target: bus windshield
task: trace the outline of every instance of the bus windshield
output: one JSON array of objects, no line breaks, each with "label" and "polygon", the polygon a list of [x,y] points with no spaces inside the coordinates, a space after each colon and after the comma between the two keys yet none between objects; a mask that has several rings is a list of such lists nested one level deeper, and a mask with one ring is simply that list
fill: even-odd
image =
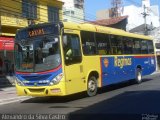
[{"label": "bus windshield", "polygon": [[15,61],[16,71],[27,72],[40,72],[53,69],[57,67],[61,64],[60,53],[59,40],[58,36],[49,35],[45,35],[43,36],[39,36],[26,39],[20,40],[15,43]]}]

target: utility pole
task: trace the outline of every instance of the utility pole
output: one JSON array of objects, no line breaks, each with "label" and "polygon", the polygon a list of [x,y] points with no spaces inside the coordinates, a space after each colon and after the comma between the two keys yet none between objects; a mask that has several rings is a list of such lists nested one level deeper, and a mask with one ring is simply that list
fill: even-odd
[{"label": "utility pole", "polygon": [[144,4],[144,12],[140,14],[144,15],[143,16],[144,20],[144,26],[145,24],[144,30],[144,34],[147,35],[148,35],[148,31],[147,27],[146,18],[149,14],[146,13],[146,6]]}]

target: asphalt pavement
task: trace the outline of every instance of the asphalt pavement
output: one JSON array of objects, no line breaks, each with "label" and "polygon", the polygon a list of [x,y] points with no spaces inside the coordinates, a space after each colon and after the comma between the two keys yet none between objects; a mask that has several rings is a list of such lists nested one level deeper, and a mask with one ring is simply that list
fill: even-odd
[{"label": "asphalt pavement", "polygon": [[[67,118],[71,120],[84,119],[107,120],[105,119],[112,120],[122,120],[120,119],[127,120],[160,120],[160,73],[155,73],[152,75],[144,77],[142,84],[134,84],[132,81],[116,85],[108,86],[99,90],[97,95],[93,97],[86,97],[84,93],[81,93],[69,96],[63,97],[34,97],[26,98],[28,97],[22,98],[15,98],[17,101],[11,101],[5,104],[5,97],[1,98],[0,111],[1,114],[36,114],[40,115],[47,114],[62,114],[67,115]],[[15,97],[16,93],[14,87],[7,88],[0,88],[0,96],[10,96],[6,100]]]}]

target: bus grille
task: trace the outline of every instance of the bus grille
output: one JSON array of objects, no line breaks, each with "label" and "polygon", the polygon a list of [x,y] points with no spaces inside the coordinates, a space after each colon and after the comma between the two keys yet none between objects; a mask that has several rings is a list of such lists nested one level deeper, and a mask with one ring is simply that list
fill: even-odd
[{"label": "bus grille", "polygon": [[34,92],[39,93],[40,92],[44,92],[45,88],[37,89],[33,89],[29,88],[28,90],[31,92]]}]

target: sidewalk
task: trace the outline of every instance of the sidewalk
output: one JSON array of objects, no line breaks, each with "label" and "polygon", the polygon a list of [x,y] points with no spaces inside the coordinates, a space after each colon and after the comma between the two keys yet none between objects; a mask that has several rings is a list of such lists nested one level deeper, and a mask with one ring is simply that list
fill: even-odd
[{"label": "sidewalk", "polygon": [[155,71],[155,72],[150,75],[152,75],[160,73],[160,70],[159,70]]},{"label": "sidewalk", "polygon": [[9,87],[10,87],[14,86],[14,83],[15,79],[14,81],[14,76],[10,76],[0,75],[0,88]]},{"label": "sidewalk", "polygon": [[16,88],[14,87],[8,87],[6,88],[0,88],[0,105],[8,104],[9,103],[21,101],[31,98],[32,97],[24,96],[17,96],[16,92]]},{"label": "sidewalk", "polygon": [[2,76],[1,74],[0,79],[0,105],[2,105],[14,102],[25,100],[30,98],[32,97],[24,96],[18,96],[16,93],[16,89],[14,85],[14,77],[12,76],[13,77],[7,76]]}]

